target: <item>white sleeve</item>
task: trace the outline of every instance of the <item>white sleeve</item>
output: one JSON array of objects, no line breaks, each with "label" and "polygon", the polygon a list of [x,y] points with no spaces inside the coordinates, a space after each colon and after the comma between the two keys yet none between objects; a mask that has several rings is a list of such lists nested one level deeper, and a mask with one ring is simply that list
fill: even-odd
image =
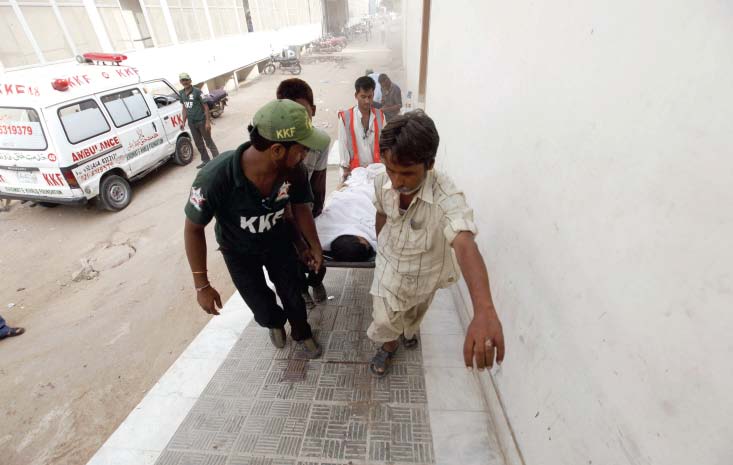
[{"label": "white sleeve", "polygon": [[328,158],[330,150],[330,142],[329,147],[325,150],[318,153],[317,157],[315,162],[314,171],[320,171],[328,169]]},{"label": "white sleeve", "polygon": [[346,130],[344,122],[341,118],[338,118],[339,125],[338,138],[340,162],[340,167],[349,167],[351,162],[351,156],[348,150],[347,145],[347,137]]}]

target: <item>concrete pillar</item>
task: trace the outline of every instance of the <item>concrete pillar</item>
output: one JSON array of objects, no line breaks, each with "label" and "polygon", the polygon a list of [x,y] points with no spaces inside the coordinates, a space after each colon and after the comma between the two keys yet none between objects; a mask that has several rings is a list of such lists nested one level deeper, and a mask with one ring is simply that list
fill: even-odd
[{"label": "concrete pillar", "polygon": [[170,36],[171,36],[171,40],[173,44],[178,44],[179,42],[176,31],[174,23],[171,16],[167,0],[160,0],[160,5],[167,27],[168,25]]},{"label": "concrete pillar", "polygon": [[113,52],[115,51],[107,33],[101,16],[93,0],[83,0],[84,6],[90,18],[91,23],[103,52]]},{"label": "concrete pillar", "polygon": [[209,38],[214,40],[215,36],[213,26],[213,24],[209,10],[208,4],[207,0],[202,0],[202,5],[203,3],[206,18],[209,30]]},{"label": "concrete pillar", "polygon": [[16,17],[30,42],[34,51],[37,56],[39,63],[44,63],[46,62],[41,50],[34,38],[31,29],[25,20],[25,19],[20,8],[15,0],[11,0],[10,4],[16,15]]}]

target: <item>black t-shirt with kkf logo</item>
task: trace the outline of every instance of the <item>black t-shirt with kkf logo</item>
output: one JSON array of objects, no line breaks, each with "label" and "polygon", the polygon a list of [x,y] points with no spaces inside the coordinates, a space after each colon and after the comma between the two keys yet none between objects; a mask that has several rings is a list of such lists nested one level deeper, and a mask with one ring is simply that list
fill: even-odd
[{"label": "black t-shirt with kkf logo", "polygon": [[245,177],[241,165],[242,153],[252,145],[248,142],[234,150],[222,153],[200,170],[193,184],[185,209],[185,213],[189,220],[197,224],[206,225],[215,217],[217,221],[215,227],[216,239],[222,249],[245,254],[255,254],[266,251],[271,248],[287,246],[293,241],[284,223],[285,206],[289,203],[299,204],[312,202],[313,198],[308,185],[304,168],[300,165],[274,184],[272,193],[267,197],[263,197],[255,185]]}]

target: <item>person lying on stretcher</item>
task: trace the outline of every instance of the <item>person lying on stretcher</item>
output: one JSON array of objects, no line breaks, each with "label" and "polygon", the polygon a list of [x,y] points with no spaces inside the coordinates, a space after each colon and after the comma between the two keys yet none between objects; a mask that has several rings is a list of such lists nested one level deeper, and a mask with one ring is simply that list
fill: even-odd
[{"label": "person lying on stretcher", "polygon": [[384,164],[376,163],[365,167],[355,168],[348,179],[335,191],[330,194],[326,200],[323,212],[315,220],[317,230],[325,255],[338,262],[363,262],[372,260],[375,254],[377,242],[375,223],[376,209],[373,202],[375,198],[374,185],[374,178],[379,174],[385,172]]}]

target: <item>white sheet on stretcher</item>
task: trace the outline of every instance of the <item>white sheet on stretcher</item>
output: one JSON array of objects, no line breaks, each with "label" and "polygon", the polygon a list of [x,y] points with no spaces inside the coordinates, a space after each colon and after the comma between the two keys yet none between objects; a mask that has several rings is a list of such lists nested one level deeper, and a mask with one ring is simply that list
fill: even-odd
[{"label": "white sheet on stretcher", "polygon": [[372,164],[365,168],[360,167],[353,170],[344,187],[331,193],[326,200],[323,211],[315,221],[321,244],[324,250],[329,250],[333,240],[342,235],[354,235],[366,238],[376,251],[377,246],[375,226],[376,209],[373,203],[375,199],[374,188],[374,178],[380,173],[386,171],[383,164]]}]

